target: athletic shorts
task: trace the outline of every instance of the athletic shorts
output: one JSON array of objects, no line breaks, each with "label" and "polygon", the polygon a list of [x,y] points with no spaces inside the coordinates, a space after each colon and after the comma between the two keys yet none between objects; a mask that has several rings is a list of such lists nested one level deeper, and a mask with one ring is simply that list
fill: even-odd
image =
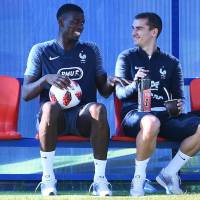
[{"label": "athletic shorts", "polygon": [[[77,119],[80,112],[84,107],[88,105],[88,104],[86,105],[73,107],[73,108],[67,110],[63,110],[64,118],[58,119],[58,135],[75,135],[79,136],[81,135],[77,127]],[[38,132],[39,129],[39,125],[41,118],[42,114],[42,110],[40,109],[39,113],[37,115],[37,122],[36,126]],[[85,135],[82,136],[89,137],[89,132],[88,135],[83,134]]]},{"label": "athletic shorts", "polygon": [[177,117],[169,117],[168,113],[165,111],[153,111],[149,113],[145,112],[138,112],[134,110],[128,112],[124,118],[122,122],[122,126],[124,130],[125,135],[132,137],[136,137],[138,133],[140,130],[140,122],[143,117],[150,114],[155,116],[160,120],[161,124],[159,135],[160,136],[173,141],[181,141],[186,138],[194,134],[196,131],[200,122],[200,116],[193,114],[194,113],[181,114]]}]

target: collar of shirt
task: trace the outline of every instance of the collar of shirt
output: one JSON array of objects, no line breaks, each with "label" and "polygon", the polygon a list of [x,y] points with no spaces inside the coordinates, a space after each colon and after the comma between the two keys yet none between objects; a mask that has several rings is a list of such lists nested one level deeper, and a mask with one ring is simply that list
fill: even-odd
[{"label": "collar of shirt", "polygon": [[159,54],[160,54],[160,49],[158,46],[157,48],[151,56],[150,58],[149,57],[149,55],[140,47],[139,46],[137,50],[140,55],[146,58],[150,59],[151,58]]}]

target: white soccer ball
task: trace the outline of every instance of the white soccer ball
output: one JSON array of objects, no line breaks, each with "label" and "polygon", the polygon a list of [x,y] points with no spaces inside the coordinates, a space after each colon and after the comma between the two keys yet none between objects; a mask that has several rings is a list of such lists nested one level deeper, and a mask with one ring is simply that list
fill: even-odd
[{"label": "white soccer ball", "polygon": [[82,93],[82,92],[81,88],[77,82],[71,80],[70,86],[66,88],[61,89],[57,87],[54,85],[51,86],[49,93],[49,97],[51,102],[58,102],[63,109],[67,109],[75,106],[79,104],[81,99]]}]

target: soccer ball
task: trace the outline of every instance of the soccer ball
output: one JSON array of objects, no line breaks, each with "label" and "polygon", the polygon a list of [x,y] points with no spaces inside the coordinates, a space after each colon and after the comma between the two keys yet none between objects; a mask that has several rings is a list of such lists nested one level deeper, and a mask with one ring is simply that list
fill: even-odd
[{"label": "soccer ball", "polygon": [[67,109],[75,106],[79,104],[81,99],[82,93],[82,91],[78,83],[74,81],[71,80],[70,86],[66,88],[61,89],[57,87],[54,85],[51,86],[49,93],[49,97],[51,102],[58,102],[62,108],[63,109]]}]

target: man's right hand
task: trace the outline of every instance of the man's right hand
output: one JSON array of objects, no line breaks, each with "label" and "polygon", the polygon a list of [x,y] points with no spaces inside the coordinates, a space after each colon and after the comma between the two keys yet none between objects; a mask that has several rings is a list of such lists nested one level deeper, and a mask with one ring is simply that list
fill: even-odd
[{"label": "man's right hand", "polygon": [[135,75],[134,80],[134,81],[138,81],[138,79],[143,78],[146,76],[147,76],[147,75],[149,71],[150,70],[146,70],[141,67],[140,69],[139,67],[139,69]]},{"label": "man's right hand", "polygon": [[45,78],[46,82],[50,84],[50,85],[54,85],[59,88],[61,89],[69,87],[70,83],[70,79],[66,76],[61,75],[57,74],[48,74],[44,76],[46,77]]}]

